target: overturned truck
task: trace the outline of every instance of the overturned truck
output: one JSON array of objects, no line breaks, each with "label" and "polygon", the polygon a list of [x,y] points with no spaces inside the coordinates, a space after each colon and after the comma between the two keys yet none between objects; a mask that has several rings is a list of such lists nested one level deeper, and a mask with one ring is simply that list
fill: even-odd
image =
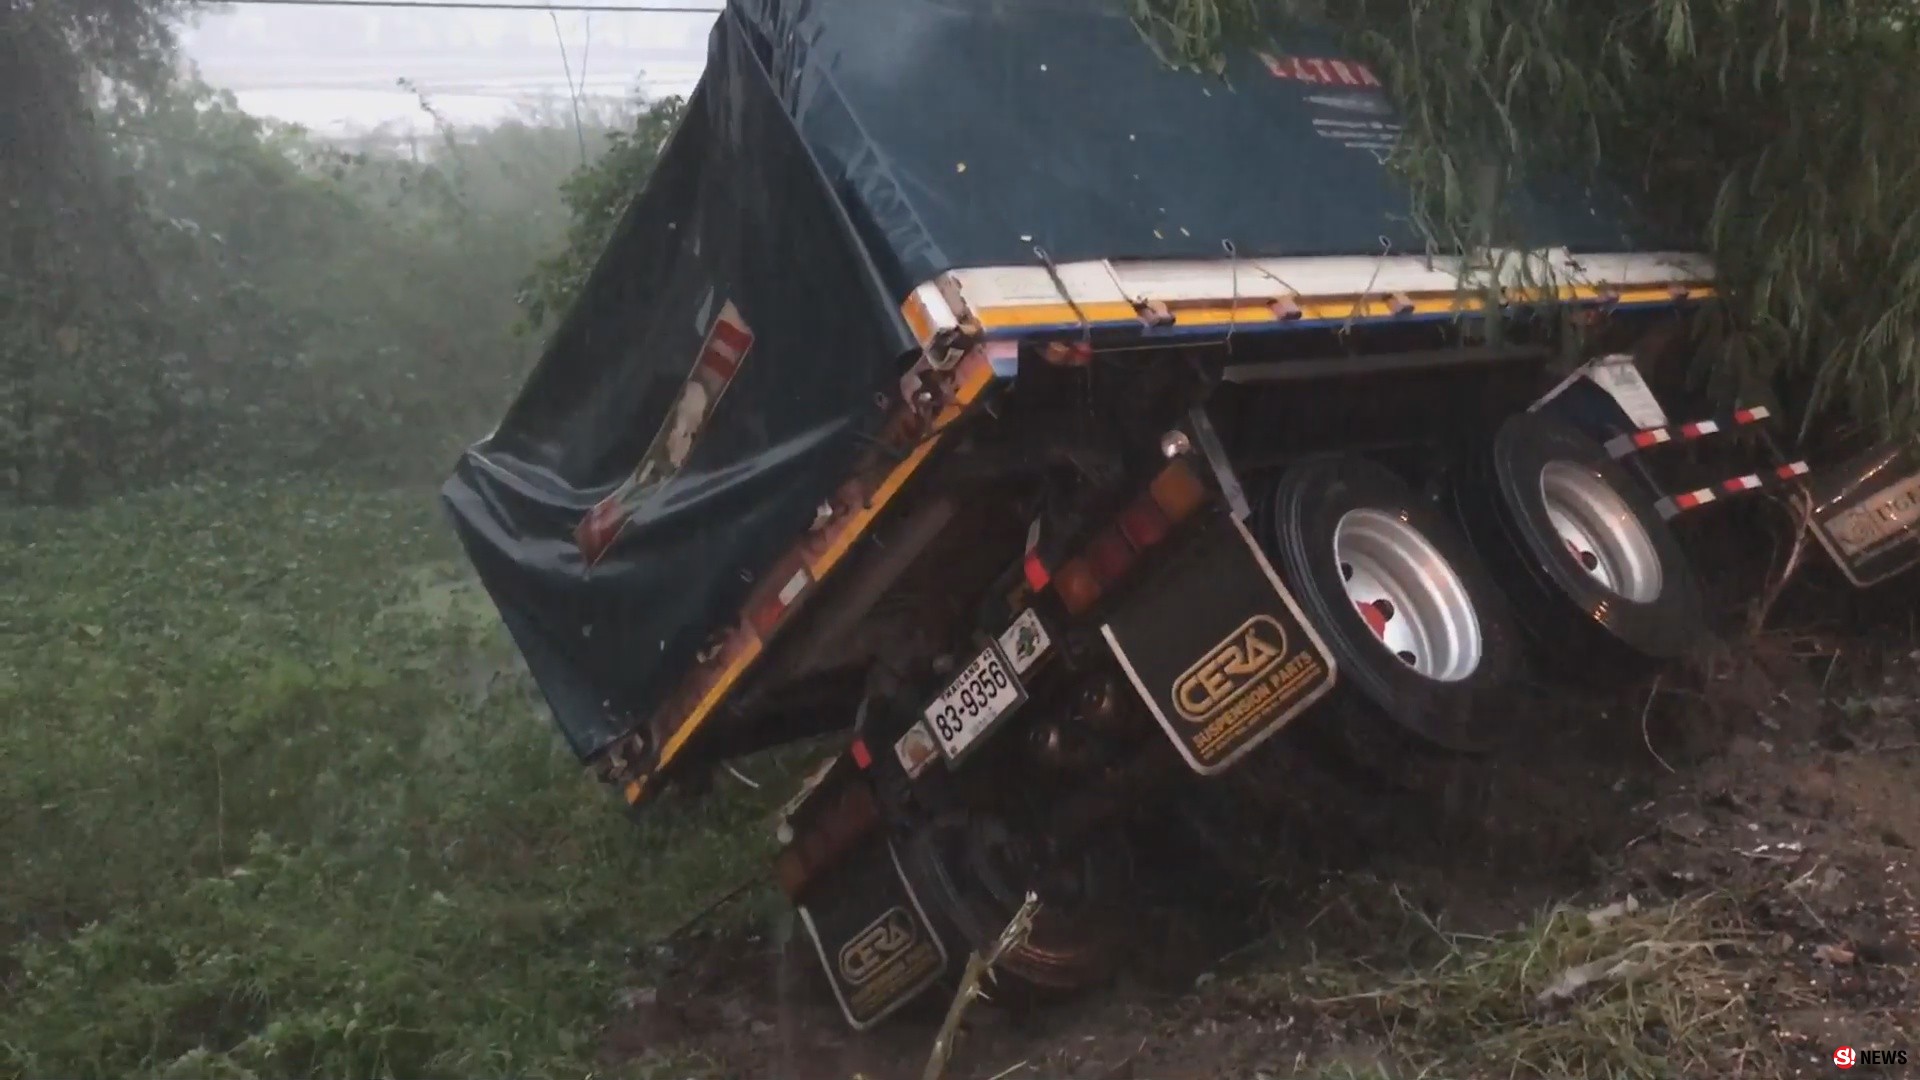
[{"label": "overturned truck", "polygon": [[775,876],[800,913],[848,1023],[865,1029],[956,972],[966,952],[992,940],[1031,891],[1041,916],[995,977],[1068,990],[1102,977],[1112,954],[1115,836],[1169,788],[1221,776],[1274,739],[1311,728],[1331,752],[1476,753],[1499,741],[1502,711],[1482,706],[1527,664],[1614,668],[1676,659],[1706,634],[1701,597],[1672,520],[1705,502],[1804,481],[1806,463],[1779,457],[1674,491],[1648,456],[1767,418],[1761,407],[1675,424],[1647,385],[1688,308],[1714,295],[1709,264],[1639,237],[1629,211],[1590,194],[1526,202],[1528,251],[1430,252],[1406,225],[1408,196],[1382,164],[1397,127],[1377,75],[1312,26],[1277,30],[1271,50],[1231,56],[1224,78],[1169,71],[1115,4],[1094,0],[733,0],[715,23],[706,72],[650,178],[503,423],[465,455],[443,491],[463,543],[574,751],[634,807],[726,758],[835,731],[843,747],[785,811]]}]

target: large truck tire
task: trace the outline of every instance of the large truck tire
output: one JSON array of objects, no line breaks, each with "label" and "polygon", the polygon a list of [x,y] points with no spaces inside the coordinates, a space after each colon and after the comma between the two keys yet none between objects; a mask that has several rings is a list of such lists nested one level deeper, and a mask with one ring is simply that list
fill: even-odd
[{"label": "large truck tire", "polygon": [[1505,710],[1492,697],[1518,673],[1520,650],[1503,597],[1456,526],[1393,473],[1362,458],[1340,455],[1307,460],[1285,471],[1262,506],[1256,533],[1334,657],[1346,692],[1318,710],[1323,719],[1307,726],[1317,736],[1333,736],[1362,758],[1394,752],[1366,722],[1369,713],[1386,719],[1423,749],[1478,754],[1501,741]]},{"label": "large truck tire", "polygon": [[1660,515],[1649,492],[1610,457],[1598,443],[1562,421],[1537,414],[1517,414],[1502,424],[1488,448],[1457,478],[1455,503],[1462,526],[1507,590],[1543,662],[1562,671],[1601,674],[1682,657],[1705,641],[1709,632],[1699,585],[1679,539]]},{"label": "large truck tire", "polygon": [[1126,877],[1129,865],[1120,831],[1107,830],[1063,863],[1051,863],[1037,850],[1046,846],[1046,837],[1019,830],[993,815],[958,813],[929,822],[916,830],[903,848],[905,870],[926,899],[933,921],[952,942],[958,959],[950,968],[946,994],[950,997],[970,951],[989,952],[1030,889],[1042,901],[1026,940],[1004,954],[991,976],[993,1002],[1017,1011],[1068,997],[1112,979],[1138,918],[1128,899],[1136,889]]}]

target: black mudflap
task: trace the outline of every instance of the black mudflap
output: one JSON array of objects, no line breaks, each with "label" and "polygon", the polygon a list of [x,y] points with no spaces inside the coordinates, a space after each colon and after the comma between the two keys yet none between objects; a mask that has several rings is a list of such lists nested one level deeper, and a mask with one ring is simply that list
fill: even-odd
[{"label": "black mudflap", "polygon": [[939,979],[947,966],[948,953],[902,870],[891,841],[878,834],[862,844],[810,890],[806,902],[797,906],[798,914],[815,947],[846,1021],[857,1031],[865,1031],[915,999]]},{"label": "black mudflap", "polygon": [[1196,525],[1195,533],[1125,599],[1101,631],[1134,686],[1191,767],[1202,776],[1220,773],[1331,691],[1338,675],[1332,657],[1244,526],[1221,508]]}]

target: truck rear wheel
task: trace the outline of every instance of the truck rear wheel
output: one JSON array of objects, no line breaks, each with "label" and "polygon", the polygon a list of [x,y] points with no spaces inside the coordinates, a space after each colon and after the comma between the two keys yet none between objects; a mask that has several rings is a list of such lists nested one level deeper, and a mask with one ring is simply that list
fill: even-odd
[{"label": "truck rear wheel", "polygon": [[1463,536],[1408,485],[1386,469],[1354,456],[1313,459],[1290,468],[1278,481],[1263,509],[1258,535],[1335,657],[1342,682],[1374,709],[1429,746],[1452,751],[1481,752],[1496,742],[1497,709],[1482,707],[1489,695],[1508,683],[1516,669],[1518,647],[1501,597]]},{"label": "truck rear wheel", "polygon": [[1593,440],[1561,421],[1535,414],[1519,414],[1502,424],[1489,448],[1464,475],[1456,488],[1460,522],[1509,590],[1531,637],[1557,666],[1593,671],[1595,655],[1626,663],[1669,660],[1683,656],[1707,637],[1704,603],[1685,551],[1646,491]]},{"label": "truck rear wheel", "polygon": [[1126,898],[1134,891],[1125,876],[1128,863],[1117,832],[1063,853],[1050,852],[1046,838],[989,814],[966,813],[940,818],[917,831],[908,848],[909,867],[942,923],[955,932],[962,949],[989,950],[1030,890],[1039,896],[1041,905],[1026,941],[1005,954],[994,973],[995,1000],[1008,1005],[1074,992],[1103,982],[1112,975],[1131,925]]}]

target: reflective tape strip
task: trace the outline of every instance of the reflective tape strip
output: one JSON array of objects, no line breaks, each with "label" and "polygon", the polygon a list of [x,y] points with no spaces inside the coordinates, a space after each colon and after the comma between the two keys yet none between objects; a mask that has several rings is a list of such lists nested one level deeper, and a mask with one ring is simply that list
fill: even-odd
[{"label": "reflective tape strip", "polygon": [[1656,505],[1663,519],[1670,519],[1680,513],[1714,501],[1717,497],[1713,489],[1703,488],[1698,490],[1662,499]]},{"label": "reflective tape strip", "polygon": [[1769,419],[1771,415],[1767,407],[1758,406],[1736,410],[1729,418],[1705,420],[1623,434],[1607,441],[1605,447],[1611,458],[1620,459],[1636,451],[1671,442],[1686,442],[1724,431],[1728,429]]},{"label": "reflective tape strip", "polygon": [[1765,473],[1745,474],[1721,481],[1711,486],[1663,498],[1655,504],[1663,519],[1671,519],[1681,513],[1717,501],[1721,498],[1784,486],[1810,472],[1810,466],[1804,461],[1796,461],[1773,469]]}]

